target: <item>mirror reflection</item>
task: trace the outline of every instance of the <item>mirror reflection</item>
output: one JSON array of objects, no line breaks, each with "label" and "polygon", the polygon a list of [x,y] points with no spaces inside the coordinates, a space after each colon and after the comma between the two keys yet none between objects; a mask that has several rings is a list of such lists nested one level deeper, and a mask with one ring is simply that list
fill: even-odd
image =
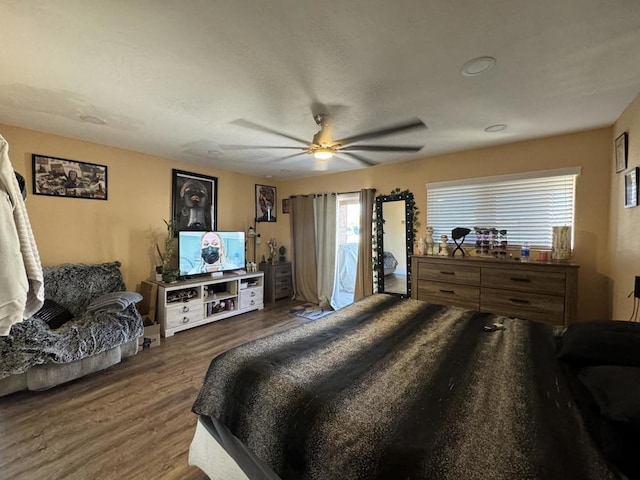
[{"label": "mirror reflection", "polygon": [[383,203],[382,209],[384,221],[383,248],[384,292],[406,294],[407,290],[406,279],[407,279],[406,242],[405,213],[405,202],[401,200]]},{"label": "mirror reflection", "polygon": [[406,297],[410,296],[410,256],[413,239],[412,206],[413,196],[410,192],[399,195],[380,196],[376,198],[377,228],[378,291],[382,293],[390,293]]}]

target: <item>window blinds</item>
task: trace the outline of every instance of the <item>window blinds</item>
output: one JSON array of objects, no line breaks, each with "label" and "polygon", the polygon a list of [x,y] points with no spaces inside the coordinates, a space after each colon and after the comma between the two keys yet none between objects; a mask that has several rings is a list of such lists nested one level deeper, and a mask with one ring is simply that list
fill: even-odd
[{"label": "window blinds", "polygon": [[[427,183],[427,225],[434,227],[434,239],[438,239],[441,235],[451,236],[451,231],[457,227],[473,228],[478,227],[507,230],[508,243],[517,245],[527,242],[534,248],[552,248],[552,226],[573,226],[575,182],[581,168],[572,168],[495,177],[487,177],[447,182]],[[471,237],[468,242],[474,241]]]}]

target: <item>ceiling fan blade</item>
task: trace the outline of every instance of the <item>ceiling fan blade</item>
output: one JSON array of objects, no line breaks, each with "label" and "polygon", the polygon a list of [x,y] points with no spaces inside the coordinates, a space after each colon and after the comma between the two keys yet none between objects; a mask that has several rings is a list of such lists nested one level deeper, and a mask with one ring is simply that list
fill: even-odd
[{"label": "ceiling fan blade", "polygon": [[336,143],[341,145],[345,145],[359,141],[370,139],[417,129],[427,128],[425,124],[419,119],[416,119],[411,121],[393,126],[371,131],[337,140]]},{"label": "ceiling fan blade", "polygon": [[386,152],[417,152],[421,150],[424,146],[403,146],[381,145],[355,145],[353,146],[339,147],[338,150],[343,152],[348,151],[363,151]]},{"label": "ceiling fan blade", "polygon": [[371,161],[359,155],[347,152],[341,151],[339,153],[341,154],[340,158],[343,158],[353,164],[371,166],[377,165],[377,163]]},{"label": "ceiling fan blade", "polygon": [[302,150],[306,151],[308,149],[302,147],[282,146],[278,146],[270,145],[272,146],[256,145],[220,145],[220,147],[223,151],[228,150],[238,150],[261,149],[285,149]]},{"label": "ceiling fan blade", "polygon": [[273,160],[272,161],[273,163],[277,163],[283,161],[308,153],[309,152],[304,151],[302,152],[301,152],[290,155]]},{"label": "ceiling fan blade", "polygon": [[242,119],[238,119],[231,122],[232,124],[259,131],[272,134],[295,141],[304,145],[309,145],[309,142],[287,134],[282,132],[277,131],[267,127]]}]

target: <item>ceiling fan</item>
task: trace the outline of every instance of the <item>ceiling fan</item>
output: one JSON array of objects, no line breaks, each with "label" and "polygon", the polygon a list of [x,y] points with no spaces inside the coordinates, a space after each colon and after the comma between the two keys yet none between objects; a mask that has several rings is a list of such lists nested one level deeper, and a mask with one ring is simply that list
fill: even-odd
[{"label": "ceiling fan", "polygon": [[223,150],[246,149],[291,149],[300,151],[275,161],[285,160],[308,153],[321,162],[326,161],[335,156],[360,165],[372,166],[377,164],[355,152],[416,152],[422,149],[424,145],[356,145],[357,142],[419,129],[427,129],[426,125],[421,120],[416,119],[403,123],[342,138],[338,140],[333,140],[333,118],[328,114],[319,113],[313,116],[315,123],[321,128],[315,134],[310,142],[246,120],[237,120],[231,123],[251,129],[276,135],[299,143],[305,146],[279,146],[221,145]]}]

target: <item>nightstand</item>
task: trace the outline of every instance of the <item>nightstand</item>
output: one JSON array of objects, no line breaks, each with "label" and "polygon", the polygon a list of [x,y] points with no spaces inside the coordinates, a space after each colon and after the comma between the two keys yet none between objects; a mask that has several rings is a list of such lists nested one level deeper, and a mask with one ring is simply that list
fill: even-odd
[{"label": "nightstand", "polygon": [[291,262],[273,263],[260,263],[259,267],[261,271],[265,271],[264,284],[264,301],[267,303],[272,303],[279,299],[293,296],[292,267]]}]

